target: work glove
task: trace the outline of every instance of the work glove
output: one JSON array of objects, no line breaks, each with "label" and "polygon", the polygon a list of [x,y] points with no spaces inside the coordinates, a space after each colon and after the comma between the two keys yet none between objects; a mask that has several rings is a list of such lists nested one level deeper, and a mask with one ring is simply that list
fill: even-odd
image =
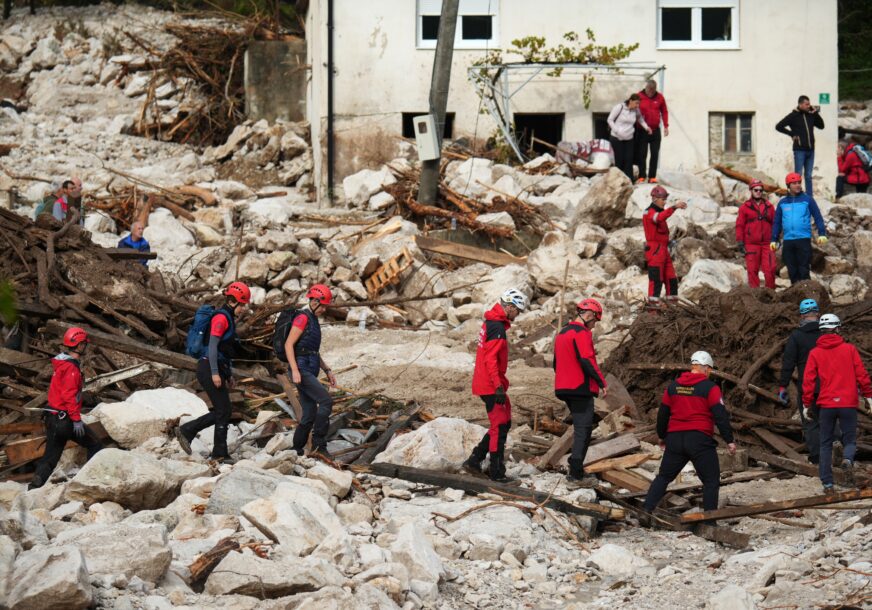
[{"label": "work glove", "polygon": [[790,403],[789,395],[785,387],[779,387],[778,397],[782,404],[786,406]]},{"label": "work glove", "polygon": [[809,420],[813,419],[812,416],[812,412],[811,407],[810,407],[806,405],[802,405],[802,412],[804,419]]},{"label": "work glove", "polygon": [[743,256],[746,255],[746,250],[744,242],[738,242],[738,247],[739,251]]},{"label": "work glove", "polygon": [[778,243],[776,242],[771,242],[769,248],[770,246],[770,250],[774,252],[777,251],[778,247]]},{"label": "work glove", "polygon": [[865,398],[865,404],[866,410],[869,415],[872,415],[872,398]]},{"label": "work glove", "polygon": [[505,404],[506,400],[506,392],[503,386],[498,386],[495,391],[495,404]]},{"label": "work glove", "polygon": [[73,429],[74,433],[77,438],[83,438],[85,435],[85,427],[83,421],[77,421],[73,423]]},{"label": "work glove", "polygon": [[822,246],[826,245],[828,241],[828,237],[821,235],[823,236],[818,236],[817,241],[818,246]]}]

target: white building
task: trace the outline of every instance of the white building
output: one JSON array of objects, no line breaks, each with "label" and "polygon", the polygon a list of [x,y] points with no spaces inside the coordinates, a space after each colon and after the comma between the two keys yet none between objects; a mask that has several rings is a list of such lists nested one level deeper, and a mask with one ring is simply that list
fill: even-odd
[{"label": "white building", "polygon": [[[448,105],[450,136],[487,138],[495,133],[496,125],[481,109],[480,99],[467,74],[469,67],[489,50],[510,48],[512,40],[532,35],[545,37],[549,47],[558,44],[565,32],[593,30],[600,45],[640,44],[627,61],[664,66],[661,88],[670,110],[670,135],[662,143],[660,168],[695,171],[721,161],[743,167],[757,167],[779,181],[793,168],[791,141],[773,128],[795,105],[801,93],[820,106],[826,129],[817,132],[816,189],[832,189],[836,171],[838,85],[836,0],[525,0],[461,0]],[[426,113],[441,0],[310,0],[307,18],[307,49],[312,69],[307,105],[315,149],[316,170],[326,186],[328,159],[328,55],[332,58],[334,171],[337,186],[345,175],[395,156],[398,139],[411,129],[411,116]],[[618,102],[644,85],[644,75],[602,77],[595,82],[589,109],[582,102],[580,75],[567,73],[558,78],[536,77],[511,100],[512,120],[518,125],[534,125],[540,134],[566,140],[586,140],[594,137],[597,122]],[[332,12],[333,48],[329,54],[328,14]],[[512,76],[512,85],[517,86],[530,75]]]}]

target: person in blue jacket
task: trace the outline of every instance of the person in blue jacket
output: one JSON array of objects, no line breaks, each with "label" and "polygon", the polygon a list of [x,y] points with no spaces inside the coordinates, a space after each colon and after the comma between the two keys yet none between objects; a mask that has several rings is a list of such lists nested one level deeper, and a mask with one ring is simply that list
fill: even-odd
[{"label": "person in blue jacket", "polygon": [[817,244],[822,245],[827,244],[826,227],[818,205],[812,197],[802,191],[802,178],[798,173],[792,172],[785,177],[789,194],[780,200],[775,212],[770,247],[772,251],[776,251],[783,232],[783,259],[787,267],[791,285],[810,278],[811,248],[812,229],[811,224],[812,217],[818,229]]},{"label": "person in blue jacket", "polygon": [[[144,227],[142,222],[136,221],[131,226],[131,231],[129,235],[121,239],[118,244],[118,248],[127,248],[137,250],[141,252],[150,252],[150,246],[146,239],[143,237]],[[148,263],[148,259],[139,259],[140,263],[147,267]]]}]

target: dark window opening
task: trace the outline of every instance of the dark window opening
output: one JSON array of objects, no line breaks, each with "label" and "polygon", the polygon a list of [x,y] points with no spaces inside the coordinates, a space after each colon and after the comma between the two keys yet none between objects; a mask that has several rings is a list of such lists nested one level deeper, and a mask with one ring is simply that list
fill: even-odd
[{"label": "dark window opening", "polygon": [[462,40],[491,40],[493,28],[492,25],[492,15],[462,15]]},{"label": "dark window opening", "polygon": [[[415,137],[413,118],[418,116],[427,115],[426,111],[421,112],[406,112],[402,113],[402,137],[407,138],[414,139]],[[453,137],[453,128],[455,113],[451,112],[447,112],[445,118],[445,123],[443,131],[443,140],[451,140]]]},{"label": "dark window opening", "polygon": [[563,138],[563,130],[565,113],[553,114],[548,113],[524,114],[514,113],[515,133],[522,151],[527,151],[531,150],[535,153],[540,154],[549,153],[553,154],[554,150],[533,139],[540,140],[556,147]]},{"label": "dark window opening", "polygon": [[609,113],[592,113],[593,125],[593,138],[598,139],[609,140],[610,136],[610,129],[607,121]]},{"label": "dark window opening", "polygon": [[702,8],[702,40],[707,41],[730,41],[732,38],[732,8]]},{"label": "dark window opening", "polygon": [[423,15],[421,18],[421,29],[422,33],[421,36],[422,40],[438,40],[438,34],[440,15]]},{"label": "dark window opening", "polygon": [[661,37],[663,41],[692,41],[692,8],[661,8]]}]

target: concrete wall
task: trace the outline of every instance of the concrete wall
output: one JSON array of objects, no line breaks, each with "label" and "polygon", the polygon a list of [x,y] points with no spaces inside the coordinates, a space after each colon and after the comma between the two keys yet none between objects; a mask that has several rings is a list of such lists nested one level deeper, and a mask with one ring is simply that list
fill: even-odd
[{"label": "concrete wall", "polygon": [[[565,31],[593,29],[600,44],[641,44],[628,60],[663,64],[667,67],[663,89],[670,109],[670,133],[661,150],[661,168],[695,170],[709,166],[709,112],[755,112],[755,158],[758,167],[779,180],[793,167],[789,138],[774,131],[774,124],[795,106],[797,95],[808,94],[816,104],[819,93],[829,93],[831,103],[820,110],[828,128],[818,134],[817,187],[827,189],[834,180],[838,93],[836,0],[740,0],[738,50],[665,50],[657,48],[657,0],[490,0],[499,5],[499,47],[506,49],[512,39],[533,35],[546,36],[549,45],[556,45]],[[335,75],[338,178],[390,155],[401,132],[401,113],[426,110],[434,50],[416,48],[416,2],[412,0],[370,0],[364,5],[354,0],[335,0]],[[583,108],[580,77],[567,75],[557,79],[539,78],[513,99],[513,112],[565,112],[564,139],[590,139],[593,127],[591,112],[608,112],[615,103],[643,85],[641,76],[599,80],[594,86],[591,108]],[[488,137],[496,127],[487,115],[479,114],[479,100],[467,76],[467,68],[484,54],[483,50],[455,50],[448,111],[456,113],[454,136]],[[313,67],[311,123],[324,117],[326,71],[315,59],[315,47],[320,47],[320,60],[326,56],[326,28],[308,29],[308,46]],[[326,21],[326,0],[311,2],[310,25]]]},{"label": "concrete wall", "polygon": [[293,122],[306,120],[306,103],[308,75],[306,61],[306,43],[302,40],[297,41],[251,41],[245,55],[245,71],[246,115],[253,120],[266,119],[270,122],[280,119]]}]

